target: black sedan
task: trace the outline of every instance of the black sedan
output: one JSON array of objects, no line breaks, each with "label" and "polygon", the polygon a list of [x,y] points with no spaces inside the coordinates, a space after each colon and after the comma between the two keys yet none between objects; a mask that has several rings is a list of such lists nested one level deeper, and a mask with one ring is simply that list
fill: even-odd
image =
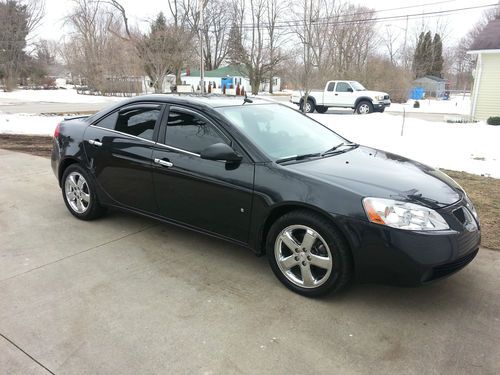
[{"label": "black sedan", "polygon": [[64,202],[71,213],[79,219],[90,220],[101,216],[109,206],[154,218],[224,239],[249,248],[259,255],[267,255],[272,269],[281,282],[297,293],[314,296],[343,289],[353,280],[411,285],[424,284],[451,274],[467,265],[477,254],[480,242],[480,225],[475,209],[465,192],[456,182],[437,170],[397,155],[352,143],[316,121],[286,106],[257,99],[155,95],[134,98],[91,116],[65,120],[56,127],[51,163],[62,190]]}]

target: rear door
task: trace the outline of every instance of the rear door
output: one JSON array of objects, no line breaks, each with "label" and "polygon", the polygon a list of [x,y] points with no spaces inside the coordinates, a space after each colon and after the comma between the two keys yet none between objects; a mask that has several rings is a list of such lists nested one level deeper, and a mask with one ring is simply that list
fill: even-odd
[{"label": "rear door", "polygon": [[230,145],[238,152],[244,155],[243,151],[212,121],[202,113],[178,106],[170,106],[165,135],[161,135],[152,157],[156,161],[154,177],[155,190],[160,214],[169,219],[245,243],[249,242],[248,237],[253,189],[254,166],[248,156],[244,156],[242,162],[234,163],[201,159],[200,154],[202,150],[213,144],[222,142]]},{"label": "rear door", "polygon": [[86,154],[97,181],[106,198],[113,203],[151,213],[156,213],[157,207],[154,197],[152,156],[154,141],[158,132],[164,105],[155,103],[140,103],[124,107],[89,126],[84,135],[84,145]]},{"label": "rear door", "polygon": [[335,88],[335,81],[332,81],[327,84],[325,89],[324,92],[323,101],[325,106],[333,106],[337,105],[337,96],[334,90]]}]

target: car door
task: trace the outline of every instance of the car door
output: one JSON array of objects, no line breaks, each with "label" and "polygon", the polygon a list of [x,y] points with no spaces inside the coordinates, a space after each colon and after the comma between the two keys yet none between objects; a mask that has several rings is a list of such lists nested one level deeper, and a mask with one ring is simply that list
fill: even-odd
[{"label": "car door", "polygon": [[151,213],[156,213],[157,209],[156,201],[154,197],[152,155],[155,136],[159,129],[164,104],[142,103],[126,106],[116,111],[88,127],[84,136],[84,148],[91,168],[106,199],[123,206]]},{"label": "car door", "polygon": [[334,91],[335,87],[335,81],[332,81],[328,83],[324,92],[323,101],[325,106],[334,106],[338,104],[338,96],[336,92]]},{"label": "car door", "polygon": [[353,90],[351,86],[348,82],[344,81],[339,81],[336,85],[334,94],[336,99],[335,99],[338,106],[347,107],[354,107],[355,97]]},{"label": "car door", "polygon": [[[249,242],[248,237],[253,189],[254,165],[238,146],[206,116],[199,112],[178,106],[170,106],[165,131],[153,153],[153,157],[155,161],[154,184],[160,214],[171,220],[245,243]],[[243,155],[243,161],[236,163],[201,159],[200,152],[210,145],[221,142],[229,144],[238,152]]]}]

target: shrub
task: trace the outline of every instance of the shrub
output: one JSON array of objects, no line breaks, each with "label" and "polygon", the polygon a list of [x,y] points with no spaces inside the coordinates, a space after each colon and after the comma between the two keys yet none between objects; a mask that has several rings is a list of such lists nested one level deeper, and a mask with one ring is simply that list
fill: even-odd
[{"label": "shrub", "polygon": [[415,101],[413,105],[413,108],[420,108],[420,104],[419,101]]},{"label": "shrub", "polygon": [[494,117],[489,117],[487,120],[487,124],[492,125],[500,125],[500,116],[492,116]]}]

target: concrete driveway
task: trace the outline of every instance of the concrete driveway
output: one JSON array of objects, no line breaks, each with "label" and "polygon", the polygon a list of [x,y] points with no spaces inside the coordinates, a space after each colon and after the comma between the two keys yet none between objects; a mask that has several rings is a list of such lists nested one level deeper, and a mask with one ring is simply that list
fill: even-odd
[{"label": "concrete driveway", "polygon": [[96,222],[79,222],[67,212],[47,159],[0,150],[0,374],[234,374],[366,374],[499,374],[500,368],[500,253],[483,249],[476,260],[462,272],[441,282],[423,288],[401,288],[373,285],[354,285],[347,293],[318,300],[306,299],[287,290],[274,278],[264,258],[258,258],[246,250],[221,241],[136,216],[114,212]]}]

